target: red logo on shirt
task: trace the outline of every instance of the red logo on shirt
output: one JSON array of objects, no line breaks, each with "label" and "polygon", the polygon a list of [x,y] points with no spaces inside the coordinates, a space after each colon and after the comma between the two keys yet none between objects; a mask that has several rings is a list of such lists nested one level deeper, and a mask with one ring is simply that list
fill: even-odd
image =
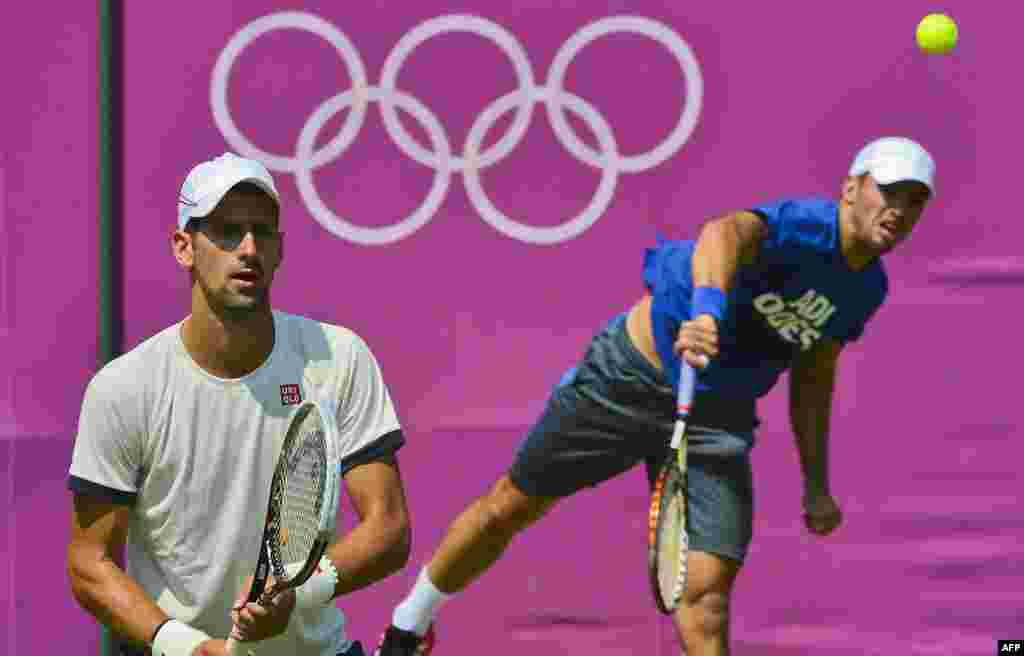
[{"label": "red logo on shirt", "polygon": [[302,399],[299,385],[295,384],[284,384],[280,386],[281,399],[283,405],[295,405],[300,403]]}]

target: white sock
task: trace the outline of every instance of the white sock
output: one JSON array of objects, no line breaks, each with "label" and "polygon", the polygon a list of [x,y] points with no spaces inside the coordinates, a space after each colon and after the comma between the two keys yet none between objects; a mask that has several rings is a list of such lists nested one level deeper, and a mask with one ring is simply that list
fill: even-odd
[{"label": "white sock", "polygon": [[405,599],[394,610],[392,624],[401,630],[412,631],[421,637],[426,634],[437,610],[452,596],[439,590],[429,579],[426,566],[424,566],[413,588]]}]

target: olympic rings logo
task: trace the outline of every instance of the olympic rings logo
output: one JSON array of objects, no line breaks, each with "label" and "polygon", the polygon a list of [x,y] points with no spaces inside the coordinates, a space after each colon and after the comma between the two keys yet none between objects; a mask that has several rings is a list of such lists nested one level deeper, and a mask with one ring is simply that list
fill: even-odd
[{"label": "olympic rings logo", "polygon": [[[576,31],[557,52],[543,85],[536,84],[527,52],[514,36],[496,23],[472,15],[446,15],[424,21],[404,35],[386,58],[379,85],[369,85],[364,64],[349,38],[331,23],[305,12],[278,12],[255,20],[236,32],[220,54],[212,73],[211,100],[214,121],[228,143],[241,155],[261,161],[271,170],[293,173],[305,205],[317,222],[339,238],[363,245],[384,245],[407,237],[430,221],[444,200],[453,173],[461,173],[470,202],[484,221],[506,236],[531,244],[554,244],[577,237],[597,221],[612,201],[619,174],[643,172],[669,159],[685,144],[696,126],[702,103],[703,83],[699,64],[687,43],[668,26],[641,16],[615,16],[597,20]],[[353,87],[326,100],[310,114],[299,135],[294,156],[281,156],[264,151],[243,136],[232,118],[227,99],[231,69],[245,48],[260,36],[280,29],[297,29],[319,35],[333,46],[346,65]],[[654,40],[672,53],[685,77],[685,99],[677,124],[663,141],[649,151],[634,155],[621,154],[611,126],[589,102],[563,89],[564,76],[573,58],[592,41],[615,32],[635,33]],[[453,153],[444,126],[422,102],[395,87],[401,66],[418,45],[447,32],[470,32],[492,41],[512,61],[519,88],[492,101],[474,120],[460,156]],[[371,101],[379,104],[387,134],[405,155],[434,171],[434,179],[425,199],[410,215],[391,225],[379,227],[358,226],[336,215],[322,200],[313,183],[312,171],[340,158],[357,137]],[[598,188],[587,206],[577,215],[559,225],[542,227],[528,225],[510,218],[495,207],[482,186],[479,172],[506,157],[521,141],[537,104],[543,103],[556,137],[573,157],[602,172]],[[398,118],[399,107],[417,120],[428,136],[432,150],[424,149],[404,128]],[[516,112],[507,133],[488,149],[480,152],[485,135],[501,116],[511,111]],[[319,149],[315,148],[316,139],[328,120],[347,108],[351,108],[338,134]],[[598,140],[597,152],[577,137],[566,119],[566,109],[581,118]]]}]

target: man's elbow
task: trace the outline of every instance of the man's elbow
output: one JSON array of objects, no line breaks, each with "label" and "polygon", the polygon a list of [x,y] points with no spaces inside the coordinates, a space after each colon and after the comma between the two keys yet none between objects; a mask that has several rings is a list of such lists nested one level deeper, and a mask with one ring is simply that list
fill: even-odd
[{"label": "man's elbow", "polygon": [[411,525],[407,513],[403,511],[390,516],[383,522],[382,531],[384,538],[382,565],[388,570],[389,575],[401,570],[409,561],[411,554]]},{"label": "man's elbow", "polygon": [[66,573],[72,595],[79,605],[88,611],[93,612],[95,605],[94,601],[96,589],[100,583],[100,576],[96,571],[102,559],[102,554],[95,554],[92,550],[79,548],[73,546],[68,549],[66,564]]},{"label": "man's elbow", "polygon": [[89,599],[87,592],[88,588],[82,573],[73,560],[69,557],[66,564],[66,573],[71,593],[73,597],[80,606],[87,607]]},{"label": "man's elbow", "polygon": [[803,390],[816,390],[820,392],[830,392],[836,379],[837,367],[834,359],[817,358],[813,360],[797,364],[792,368],[791,375],[793,385]]}]

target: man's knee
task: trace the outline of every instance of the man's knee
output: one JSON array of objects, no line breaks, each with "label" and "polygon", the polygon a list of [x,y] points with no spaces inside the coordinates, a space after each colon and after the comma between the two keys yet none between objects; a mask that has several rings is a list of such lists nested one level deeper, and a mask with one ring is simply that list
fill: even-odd
[{"label": "man's knee", "polygon": [[731,591],[741,566],[739,562],[710,553],[695,551],[689,554],[689,574],[686,589],[679,612],[676,617],[679,630],[688,640],[718,639],[726,638],[728,634]]},{"label": "man's knee", "polygon": [[706,637],[723,636],[728,634],[730,600],[728,592],[718,591],[706,591],[693,595],[687,595],[685,612],[689,613],[690,617],[686,624],[690,630],[695,631],[699,636]]},{"label": "man's knee", "polygon": [[484,498],[482,505],[488,530],[511,535],[523,530],[541,518],[554,504],[556,499],[549,497],[537,497],[524,494],[508,477],[504,475]]}]

